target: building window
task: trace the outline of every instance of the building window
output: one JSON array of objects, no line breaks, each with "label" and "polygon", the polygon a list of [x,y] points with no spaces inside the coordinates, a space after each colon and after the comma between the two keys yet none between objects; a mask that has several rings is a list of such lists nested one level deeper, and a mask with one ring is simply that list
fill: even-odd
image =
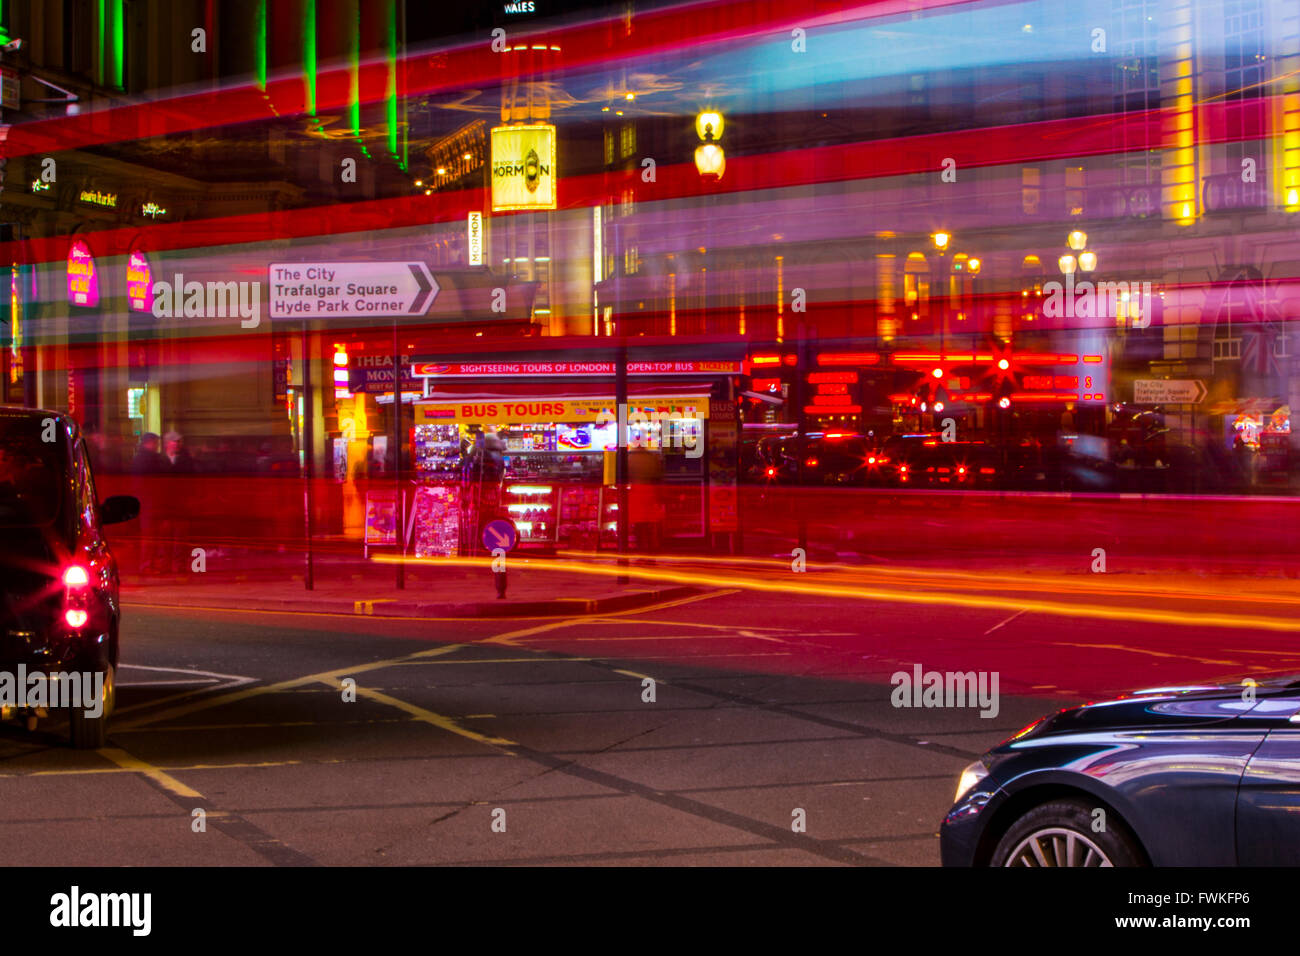
[{"label": "building window", "polygon": [[615,160],[615,138],[613,129],[604,129],[604,163],[611,166]]},{"label": "building window", "polygon": [[1022,210],[1027,215],[1037,215],[1039,211],[1039,206],[1041,194],[1041,172],[1038,168],[1028,167],[1022,169]]},{"label": "building window", "polygon": [[[1263,92],[1266,57],[1263,40],[1263,17],[1260,0],[1227,0],[1224,4],[1224,67],[1225,101],[1241,103],[1243,107],[1228,112],[1227,151],[1230,172],[1240,172],[1244,158],[1252,158],[1261,166],[1266,156],[1255,139],[1265,127]],[[1262,169],[1256,169],[1257,181],[1264,178]]]},{"label": "building window", "polygon": [[1214,360],[1219,361],[1239,360],[1241,355],[1241,338],[1222,338],[1214,340]]},{"label": "building window", "polygon": [[1078,216],[1083,214],[1085,201],[1085,172],[1082,166],[1077,167],[1067,167],[1065,171],[1065,181],[1066,191],[1065,198],[1067,215]]},{"label": "building window", "polygon": [[636,130],[634,124],[627,123],[622,126],[620,133],[620,158],[626,158],[634,154],[636,149]]},{"label": "building window", "polygon": [[[1111,7],[1113,23],[1111,36],[1115,59],[1113,89],[1115,112],[1138,112],[1160,109],[1159,61],[1157,51],[1157,0],[1112,0]],[[1120,160],[1124,184],[1145,184],[1159,181],[1159,143],[1149,142],[1145,136],[1135,136],[1130,140],[1126,135]]]}]

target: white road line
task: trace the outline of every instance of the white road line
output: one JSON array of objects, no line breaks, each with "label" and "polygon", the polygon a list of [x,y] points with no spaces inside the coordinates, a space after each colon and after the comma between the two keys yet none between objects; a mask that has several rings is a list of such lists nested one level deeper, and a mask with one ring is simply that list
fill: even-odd
[{"label": "white road line", "polygon": [[988,630],[984,632],[984,636],[990,634],[1006,625],[1020,616],[1026,613],[1028,609],[1022,609],[994,626]]},{"label": "white road line", "polygon": [[135,669],[159,672],[169,672],[187,674],[192,674],[219,679],[240,680],[247,679],[240,675],[235,675],[190,668],[154,666],[126,663],[119,664],[119,669]]}]

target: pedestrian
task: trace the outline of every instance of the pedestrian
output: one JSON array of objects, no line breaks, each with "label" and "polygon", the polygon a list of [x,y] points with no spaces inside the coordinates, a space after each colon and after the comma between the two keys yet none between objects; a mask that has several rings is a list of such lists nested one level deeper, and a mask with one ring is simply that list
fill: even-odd
[{"label": "pedestrian", "polygon": [[148,432],[141,436],[139,447],[132,461],[131,471],[136,477],[133,490],[142,503],[139,530],[138,570],[141,575],[160,573],[166,561],[166,547],[161,539],[164,529],[161,513],[162,491],[159,477],[167,471],[167,461],[159,451],[160,438],[156,433]]},{"label": "pedestrian", "polygon": [[197,470],[193,459],[189,452],[184,446],[182,435],[174,430],[168,432],[164,439],[164,449],[167,462],[167,472],[174,474],[193,474]]},{"label": "pedestrian", "polygon": [[629,514],[627,518],[632,527],[638,549],[647,554],[657,554],[662,543],[665,509],[661,499],[660,487],[664,474],[662,453],[654,448],[636,447],[628,451]]},{"label": "pedestrian", "polygon": [[501,516],[500,512],[501,488],[505,470],[504,452],[506,448],[505,443],[496,432],[487,432],[483,438],[483,444],[478,463],[480,525]]},{"label": "pedestrian", "polygon": [[164,473],[167,469],[165,460],[159,451],[159,435],[149,432],[142,435],[139,447],[133,459],[132,466],[132,473],[138,475],[155,475]]}]

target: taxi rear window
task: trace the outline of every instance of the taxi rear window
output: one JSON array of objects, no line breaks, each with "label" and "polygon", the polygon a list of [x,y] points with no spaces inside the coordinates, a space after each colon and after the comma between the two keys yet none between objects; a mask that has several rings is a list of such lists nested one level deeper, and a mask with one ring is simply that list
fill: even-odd
[{"label": "taxi rear window", "polygon": [[43,441],[49,433],[39,418],[0,415],[0,527],[26,527],[48,524],[59,517],[62,485],[66,474],[66,438],[60,430],[54,429],[54,441]]}]

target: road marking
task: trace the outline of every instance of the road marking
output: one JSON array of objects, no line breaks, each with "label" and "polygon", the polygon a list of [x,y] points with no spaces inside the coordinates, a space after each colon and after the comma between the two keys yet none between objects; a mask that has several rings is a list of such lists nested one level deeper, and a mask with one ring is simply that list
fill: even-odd
[{"label": "road marking", "polygon": [[[199,764],[169,767],[156,767],[153,769],[166,774],[205,770],[256,769],[301,765],[304,761],[296,760],[285,760],[281,761],[249,762],[237,762],[225,764]],[[69,776],[110,774],[134,774],[143,772],[134,766],[114,766],[112,767],[74,768],[34,771],[26,773],[0,774],[0,779],[9,778],[48,776]],[[347,761],[340,759],[313,761],[313,763],[342,763]]]},{"label": "road marking", "polygon": [[313,674],[272,684],[246,688],[184,704],[129,721],[117,729],[126,730],[167,720],[262,695],[300,688],[315,683],[329,683],[332,678],[343,678],[394,665],[411,659],[437,656],[465,649],[466,644],[453,644],[422,651],[396,658],[360,664],[351,667]]},{"label": "road marking", "polygon": [[1003,627],[1007,624],[1026,613],[1027,613],[1027,609],[1022,609],[984,632],[984,637]]},{"label": "road marking", "polygon": [[1190,656],[1184,653],[1169,653],[1115,644],[1097,644],[1062,642],[1052,642],[1054,646],[1066,646],[1091,649],[1106,649],[1123,651],[1157,657],[1182,659],[1209,664],[1229,666],[1241,666],[1238,661],[1212,659]]},{"label": "road marking", "polygon": [[[199,675],[219,681],[226,681],[218,687],[198,687],[155,700],[144,701],[124,707],[117,707],[114,712],[118,716],[145,708],[154,707],[215,690],[228,690],[255,682],[256,678],[197,669],[166,667],[134,664],[122,664],[119,669],[134,669],[155,672],[166,672]],[[166,682],[119,682],[118,686],[165,686]],[[204,683],[195,680],[194,684]],[[173,682],[178,686],[182,682]]]},{"label": "road marking", "polygon": [[140,759],[119,748],[107,748],[101,748],[98,752],[124,769],[141,774],[168,791],[178,796],[195,799],[203,799],[201,794],[159,768]]},{"label": "road marking", "polygon": [[[618,669],[613,669],[614,673],[630,677],[641,680],[657,680],[649,676],[628,670]],[[666,684],[666,681],[659,680],[657,683]]]},{"label": "road marking", "polygon": [[198,675],[217,679],[236,680],[243,680],[252,679],[239,675],[235,675],[190,668],[185,668],[143,665],[130,663],[119,664],[118,670],[127,669],[145,670],[156,672],[168,672]]},{"label": "road marking", "polygon": [[[372,689],[357,685],[356,690],[358,696],[401,710],[419,721],[427,723],[449,732],[486,745],[505,748],[517,746],[515,742],[505,738],[490,736],[460,727],[453,719]],[[331,681],[322,681],[329,685]]]},{"label": "road marking", "polygon": [[[215,607],[190,605],[141,603],[124,600],[123,605],[135,609],[142,609],[166,612],[188,612],[199,611],[213,613],[221,613],[278,616],[319,616],[350,619],[358,615],[348,613],[344,610],[322,611],[300,610],[276,610],[248,608]],[[421,617],[393,614],[375,614],[374,617],[389,620],[403,620],[417,622],[484,622],[484,618],[480,616],[448,617]],[[555,615],[539,615],[519,615],[516,620],[541,620],[554,618]]]},{"label": "road marking", "polygon": [[515,641],[520,638],[561,628],[584,622],[586,618],[578,617],[549,622],[545,624],[504,633],[476,643],[480,645],[494,645],[512,647],[516,646]]},{"label": "road marking", "polygon": [[537,657],[511,658],[495,658],[444,660],[410,661],[395,666],[426,666],[493,664],[516,663],[549,663],[572,662],[589,662],[597,659],[589,657],[561,657],[539,656]]}]

